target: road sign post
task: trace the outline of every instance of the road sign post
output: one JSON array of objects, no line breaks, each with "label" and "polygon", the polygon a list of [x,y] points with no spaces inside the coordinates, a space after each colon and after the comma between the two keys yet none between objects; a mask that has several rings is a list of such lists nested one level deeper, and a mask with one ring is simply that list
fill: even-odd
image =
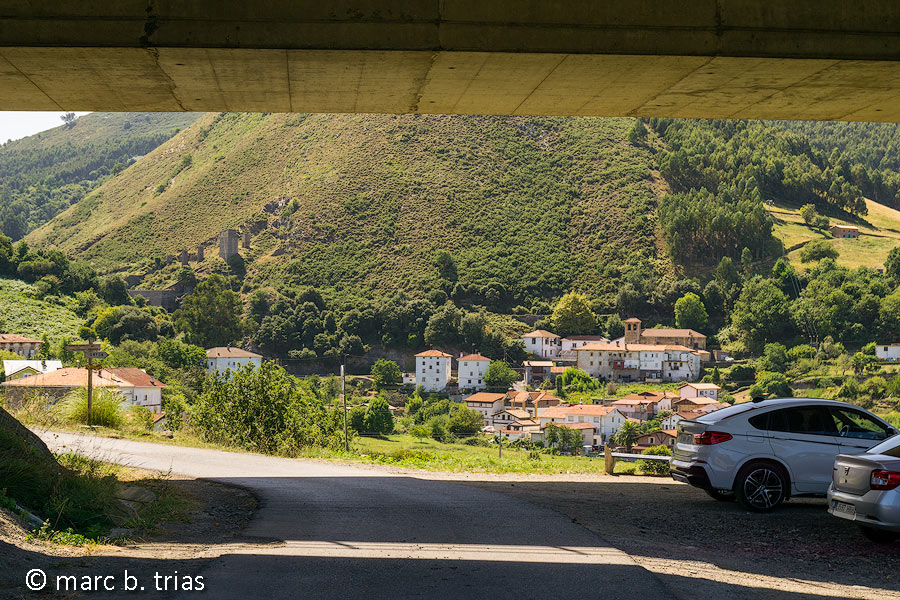
[{"label": "road sign post", "polygon": [[72,344],[65,346],[65,350],[73,352],[83,352],[87,362],[87,424],[89,428],[92,424],[92,400],[93,384],[92,380],[94,367],[93,359],[101,360],[109,355],[102,351],[100,344],[95,344],[93,339],[89,339],[87,344]]}]

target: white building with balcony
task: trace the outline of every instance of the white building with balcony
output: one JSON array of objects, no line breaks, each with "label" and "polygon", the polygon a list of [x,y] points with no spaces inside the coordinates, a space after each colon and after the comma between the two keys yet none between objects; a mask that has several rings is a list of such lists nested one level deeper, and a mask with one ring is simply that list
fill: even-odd
[{"label": "white building with balcony", "polygon": [[616,381],[652,381],[656,382],[695,381],[700,375],[700,357],[699,352],[683,346],[673,346],[649,344],[631,344],[618,341],[614,342],[588,344],[576,349],[576,366],[595,378]]},{"label": "white building with balcony", "polygon": [[523,335],[521,339],[527,352],[534,354],[543,359],[553,359],[559,356],[561,349],[561,337],[548,331],[539,329]]}]

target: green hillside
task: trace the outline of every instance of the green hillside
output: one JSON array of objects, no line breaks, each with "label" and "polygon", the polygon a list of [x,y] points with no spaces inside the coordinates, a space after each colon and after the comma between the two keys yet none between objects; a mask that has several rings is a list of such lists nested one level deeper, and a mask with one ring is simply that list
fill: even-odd
[{"label": "green hillside", "polygon": [[[249,287],[278,281],[368,295],[374,290],[404,290],[418,294],[439,276],[433,264],[433,252],[446,249],[454,260],[459,284],[500,284],[516,303],[552,298],[572,287],[611,303],[625,272],[633,268],[662,274],[671,271],[656,219],[655,203],[665,187],[650,166],[655,163],[650,145],[634,145],[626,139],[634,119],[346,115],[208,114],[27,238],[34,245],[56,245],[102,270],[147,273],[153,282],[156,261],[214,239],[220,229],[253,227],[253,251],[245,253]],[[211,247],[201,271],[216,268]]]},{"label": "green hillside", "polygon": [[53,339],[63,335],[76,338],[77,330],[84,320],[75,314],[69,304],[72,298],[55,296],[44,299],[36,298],[33,286],[19,280],[0,278],[0,331],[15,333],[40,339],[45,333]]},{"label": "green hillside", "polygon": [[177,130],[187,126],[199,117],[199,113],[92,113],[79,118],[70,126],[62,126],[21,139],[0,145],[0,232],[16,239],[46,222],[79,200],[113,174],[133,163],[138,158],[172,137]]}]

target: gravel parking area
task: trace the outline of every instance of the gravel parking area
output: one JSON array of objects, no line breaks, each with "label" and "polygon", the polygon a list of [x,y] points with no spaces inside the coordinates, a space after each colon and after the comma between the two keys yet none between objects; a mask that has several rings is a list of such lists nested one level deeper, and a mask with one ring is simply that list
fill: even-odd
[{"label": "gravel parking area", "polygon": [[554,476],[460,474],[415,472],[417,477],[453,480],[507,494],[554,509],[598,534],[603,540],[631,554],[639,564],[656,573],[676,598],[720,597],[741,598],[900,598],[900,542],[876,546],[861,536],[856,527],[827,514],[824,499],[793,499],[772,514],[747,513],[735,503],[713,501],[702,491],[664,477],[572,475]]}]

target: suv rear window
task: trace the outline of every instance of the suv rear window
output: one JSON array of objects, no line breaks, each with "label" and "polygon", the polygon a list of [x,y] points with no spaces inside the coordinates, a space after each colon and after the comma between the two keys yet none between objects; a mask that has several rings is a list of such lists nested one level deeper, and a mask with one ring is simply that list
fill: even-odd
[{"label": "suv rear window", "polygon": [[759,406],[750,402],[737,404],[713,411],[694,420],[705,423],[716,423],[733,416],[752,410],[759,408]]}]

